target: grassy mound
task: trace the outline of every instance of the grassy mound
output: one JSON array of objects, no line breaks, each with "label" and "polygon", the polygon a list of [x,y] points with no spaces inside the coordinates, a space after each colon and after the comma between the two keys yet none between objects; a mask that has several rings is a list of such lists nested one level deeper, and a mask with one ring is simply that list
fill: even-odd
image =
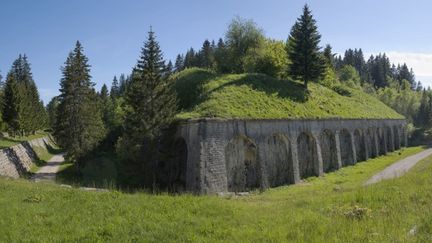
[{"label": "grassy mound", "polygon": [[316,83],[310,83],[309,91],[305,91],[300,83],[288,80],[280,80],[261,74],[235,74],[219,75],[207,70],[194,68],[182,71],[175,76],[176,88],[182,113],[177,116],[182,119],[199,118],[210,118],[214,117],[223,118],[275,119],[318,118],[404,118],[402,116],[377,99],[361,91],[342,86],[331,89]]},{"label": "grassy mound", "polygon": [[0,242],[28,241],[33,242],[429,242],[432,232],[432,175],[432,158],[426,159],[401,178],[385,181],[366,187],[362,184],[373,175],[395,161],[422,150],[419,146],[399,151],[342,169],[319,178],[309,178],[307,183],[276,188],[260,193],[253,193],[247,196],[225,198],[213,196],[171,195],[152,195],[144,193],[129,194],[116,191],[104,192],[92,192],[39,183],[33,183],[22,180],[9,180],[0,178]]}]

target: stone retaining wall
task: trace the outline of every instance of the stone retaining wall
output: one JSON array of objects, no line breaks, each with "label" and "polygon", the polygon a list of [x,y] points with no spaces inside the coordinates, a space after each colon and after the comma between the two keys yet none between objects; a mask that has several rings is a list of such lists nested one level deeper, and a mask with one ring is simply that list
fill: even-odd
[{"label": "stone retaining wall", "polygon": [[45,150],[54,143],[50,137],[45,137],[43,138],[36,139],[29,141],[23,142],[14,146],[0,150],[0,176],[4,176],[14,178],[18,178],[24,175],[29,172],[34,163],[38,158],[36,153],[34,149],[38,147]]}]

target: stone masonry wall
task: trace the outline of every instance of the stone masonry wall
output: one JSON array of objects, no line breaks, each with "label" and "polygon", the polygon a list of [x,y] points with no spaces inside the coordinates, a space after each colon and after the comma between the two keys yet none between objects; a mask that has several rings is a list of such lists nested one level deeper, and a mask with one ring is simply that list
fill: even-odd
[{"label": "stone masonry wall", "polygon": [[18,178],[24,175],[29,172],[34,163],[38,158],[36,152],[35,154],[34,148],[39,147],[46,150],[53,142],[48,136],[43,138],[36,139],[29,141],[23,142],[14,146],[0,150],[0,176],[4,176],[14,178]]},{"label": "stone masonry wall", "polygon": [[298,183],[301,179],[311,176],[319,176],[342,167],[352,165],[360,161],[383,154],[407,145],[406,121],[399,119],[336,119],[314,120],[231,120],[205,119],[186,122],[180,125],[177,135],[179,139],[183,139],[187,147],[187,160],[182,162],[187,165],[185,186],[188,191],[203,194],[234,191],[235,192],[277,186],[283,184]]}]

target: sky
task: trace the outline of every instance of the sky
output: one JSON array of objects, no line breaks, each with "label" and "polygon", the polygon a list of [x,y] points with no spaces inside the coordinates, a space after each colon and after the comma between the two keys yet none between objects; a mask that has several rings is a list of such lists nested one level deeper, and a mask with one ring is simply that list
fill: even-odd
[{"label": "sky", "polygon": [[308,3],[318,24],[318,29],[322,36],[321,45],[330,44],[336,53],[342,53],[349,48],[362,48],[368,55],[386,52],[394,63],[406,63],[413,68],[417,78],[427,86],[432,84],[432,33],[431,29],[432,17],[432,1],[428,0],[361,0],[309,0],[220,0],[214,1],[192,0],[171,0],[159,1],[137,0],[73,0],[0,0],[0,73],[5,76],[13,62],[20,53],[27,55],[32,66],[33,75],[45,104],[58,93],[61,68],[77,40],[83,44],[85,53],[89,58],[92,78],[98,90],[105,82],[109,87],[114,75],[129,73],[136,62],[150,27],[155,31],[166,59],[174,60],[178,53],[182,53],[191,47],[199,49],[205,39],[216,39],[223,37],[229,23],[236,16],[254,20],[264,31],[267,37],[286,41],[293,24],[302,11],[302,5]]}]

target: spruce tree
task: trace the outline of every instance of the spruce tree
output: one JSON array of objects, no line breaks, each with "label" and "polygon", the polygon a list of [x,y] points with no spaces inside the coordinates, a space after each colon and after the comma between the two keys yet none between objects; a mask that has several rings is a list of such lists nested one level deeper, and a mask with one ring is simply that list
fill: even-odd
[{"label": "spruce tree", "polygon": [[298,18],[291,31],[288,43],[288,55],[291,62],[289,65],[289,70],[288,74],[294,79],[299,79],[303,80],[305,88],[307,89],[307,85],[309,81],[316,81],[323,76],[325,69],[325,61],[321,58],[319,45],[321,36],[318,32],[316,23],[307,4],[303,9],[303,14]]},{"label": "spruce tree", "polygon": [[104,84],[101,89],[100,94],[99,92],[100,104],[100,109],[102,113],[102,119],[104,124],[107,131],[113,130],[115,125],[114,122],[115,118],[114,103],[115,101],[111,98],[107,88],[106,84]]},{"label": "spruce tree", "polygon": [[119,98],[117,97],[121,94],[120,93],[119,83],[116,76],[114,76],[111,87],[110,94],[111,98],[114,99]]},{"label": "spruce tree", "polygon": [[131,79],[131,83],[125,97],[125,111],[124,132],[122,137],[119,141],[118,150],[122,156],[129,164],[129,168],[135,173],[142,173],[141,176],[146,184],[155,182],[155,170],[159,155],[158,148],[158,140],[161,138],[163,129],[167,127],[172,121],[176,111],[176,97],[173,87],[172,81],[164,76],[166,68],[164,63],[163,56],[158,43],[155,38],[154,32],[150,29],[147,40],[141,52],[141,55],[135,68]]},{"label": "spruce tree", "polygon": [[65,149],[67,153],[67,157],[74,161],[79,165],[80,160],[95,148],[103,138],[105,134],[104,126],[98,104],[97,94],[94,90],[94,84],[91,80],[90,71],[90,66],[88,63],[88,58],[84,55],[82,45],[77,40],[75,48],[69,55],[62,70],[63,76],[60,82],[60,90],[59,103],[57,113],[57,118],[54,135],[60,146]]},{"label": "spruce tree", "polygon": [[179,55],[181,54],[177,55],[174,67],[175,68],[175,72],[178,72],[183,70],[184,68],[184,59],[183,55]]},{"label": "spruce tree", "polygon": [[214,55],[213,50],[211,46],[211,43],[206,39],[204,42],[202,47],[200,51],[200,67],[207,68],[212,68],[214,63]]},{"label": "spruce tree", "polygon": [[37,88],[32,76],[30,65],[26,56],[27,55],[20,55],[14,62],[6,80],[4,101],[3,106],[3,120],[9,125],[9,129],[16,135],[17,131],[20,135],[25,135],[29,133],[33,133],[37,130],[44,128],[47,122],[47,116],[42,102],[41,102]]}]

